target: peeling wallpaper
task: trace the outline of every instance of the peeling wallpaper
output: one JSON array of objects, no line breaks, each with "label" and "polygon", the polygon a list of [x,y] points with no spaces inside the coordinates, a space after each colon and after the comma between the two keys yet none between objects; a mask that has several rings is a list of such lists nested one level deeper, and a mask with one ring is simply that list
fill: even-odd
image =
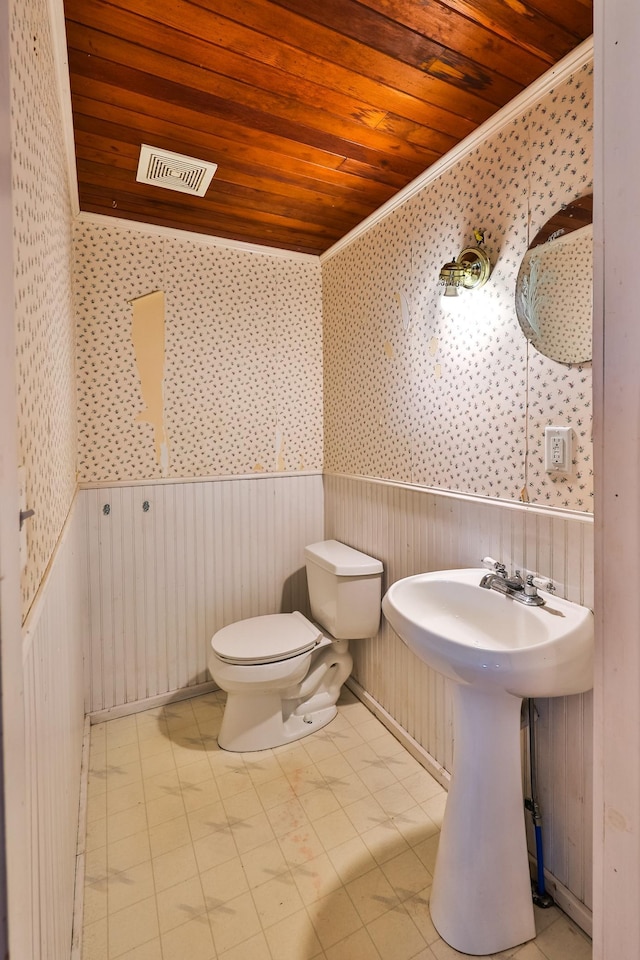
[{"label": "peeling wallpaper", "polygon": [[138,417],[144,407],[132,340],[132,300],[156,291],[165,293],[164,419],[168,448],[167,477],[176,478],[241,475],[256,472],[290,472],[322,469],[322,312],[319,262],[281,258],[151,235],[134,230],[79,222],[75,229],[75,295],[78,326],[79,478],[83,482],[149,480],[164,475],[155,454],[153,426]]},{"label": "peeling wallpaper", "polygon": [[[528,500],[583,512],[592,510],[591,411],[591,365],[565,366],[540,355],[523,337],[517,321],[514,296],[518,267],[530,241],[557,208],[592,190],[592,67],[589,63],[519,118],[498,131],[387,217],[323,263],[325,434],[325,468],[332,472],[385,478],[491,497]],[[483,228],[494,272],[485,287],[457,298],[441,298],[437,283],[440,266],[473,242],[473,227]],[[574,474],[560,478],[544,472],[543,437],[545,424],[570,425],[575,433]],[[403,326],[399,294],[405,295],[411,316],[408,330]]]},{"label": "peeling wallpaper", "polygon": [[27,524],[28,563],[22,579],[24,616],[29,610],[61,532],[75,493],[76,428],[74,360],[74,324],[71,288],[71,211],[47,4],[45,0],[13,1],[11,7],[12,172],[14,207],[15,302],[17,358],[19,462],[25,465],[27,504],[36,514]]}]

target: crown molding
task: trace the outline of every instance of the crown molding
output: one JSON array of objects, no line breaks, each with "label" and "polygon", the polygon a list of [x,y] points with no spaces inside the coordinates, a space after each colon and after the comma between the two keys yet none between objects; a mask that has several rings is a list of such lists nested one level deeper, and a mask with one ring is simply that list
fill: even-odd
[{"label": "crown molding", "polygon": [[75,218],[75,223],[86,223],[101,227],[138,232],[153,236],[172,239],[183,242],[193,242],[201,245],[221,248],[292,261],[319,263],[319,255],[301,253],[281,248],[260,245],[204,234],[137,221],[86,212],[80,212]]},{"label": "crown molding", "polygon": [[426,186],[442,175],[495,133],[521,115],[538,102],[552,89],[565,80],[593,58],[593,37],[589,37],[572,51],[469,135],[435,163],[323,253],[319,256],[322,264],[388,216]]}]

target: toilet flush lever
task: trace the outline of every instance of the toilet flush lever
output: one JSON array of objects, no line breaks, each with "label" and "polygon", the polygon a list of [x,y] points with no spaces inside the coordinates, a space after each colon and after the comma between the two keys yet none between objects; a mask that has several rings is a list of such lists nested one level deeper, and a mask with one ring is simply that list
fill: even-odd
[{"label": "toilet flush lever", "polygon": [[25,521],[29,519],[35,515],[35,509],[29,509],[27,510],[21,510],[19,514],[19,530],[21,531]]}]

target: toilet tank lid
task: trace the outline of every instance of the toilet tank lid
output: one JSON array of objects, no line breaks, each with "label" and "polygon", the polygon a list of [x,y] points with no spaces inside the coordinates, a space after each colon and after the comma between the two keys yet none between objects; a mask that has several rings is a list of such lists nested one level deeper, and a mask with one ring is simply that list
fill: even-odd
[{"label": "toilet tank lid", "polygon": [[338,576],[363,576],[383,573],[383,566],[380,561],[336,540],[327,540],[308,545],[305,549],[305,559],[316,563],[321,567]]}]

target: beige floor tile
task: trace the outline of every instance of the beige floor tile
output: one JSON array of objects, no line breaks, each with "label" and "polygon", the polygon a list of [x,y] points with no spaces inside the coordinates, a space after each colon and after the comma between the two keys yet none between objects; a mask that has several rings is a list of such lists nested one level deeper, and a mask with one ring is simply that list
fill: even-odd
[{"label": "beige floor tile", "polygon": [[380,960],[380,955],[369,935],[365,929],[360,929],[326,951],[327,960],[362,960]]},{"label": "beige floor tile", "polygon": [[287,778],[296,797],[303,795],[325,786],[325,781],[323,776],[315,765],[311,763],[307,766],[302,768],[296,768],[286,773]]},{"label": "beige floor tile", "polygon": [[401,901],[417,894],[432,883],[432,875],[412,850],[408,850],[382,864],[382,870]]},{"label": "beige floor tile", "polygon": [[289,866],[286,861],[281,848],[277,840],[273,840],[241,856],[241,860],[248,885],[252,888],[261,884],[288,870]]},{"label": "beige floor tile", "polygon": [[207,907],[209,911],[245,893],[249,888],[248,882],[242,862],[238,856],[225,862],[222,867],[217,866],[201,873],[200,877]]},{"label": "beige floor tile", "polygon": [[117,813],[113,813],[107,818],[106,823],[107,837],[109,844],[147,830],[147,810],[144,804],[141,802],[137,804]]},{"label": "beige floor tile", "polygon": [[244,854],[276,837],[265,813],[260,813],[237,823],[230,825],[230,830],[240,854]]},{"label": "beige floor tile", "polygon": [[390,910],[399,905],[399,899],[383,872],[377,866],[374,870],[348,883],[346,889],[362,920],[366,924]]},{"label": "beige floor tile", "polygon": [[356,837],[328,851],[328,855],[335,869],[344,884],[368,872],[376,867],[377,863],[360,837]]},{"label": "beige floor tile", "polygon": [[309,904],[327,895],[342,886],[342,882],[327,854],[323,854],[318,857],[312,859],[303,864],[292,869],[292,874],[299,893],[304,903]]},{"label": "beige floor tile", "polygon": [[173,819],[185,813],[183,798],[181,793],[167,795],[156,799],[147,801],[146,808],[148,821],[148,825],[151,827]]},{"label": "beige floor tile", "polygon": [[306,862],[323,853],[325,849],[313,827],[307,823],[300,829],[278,838],[279,843],[286,862],[292,867]]},{"label": "beige floor tile", "polygon": [[109,952],[110,960],[158,936],[158,917],[155,897],[151,897],[133,905],[126,907],[115,913],[109,914],[108,922]]},{"label": "beige floor tile", "polygon": [[223,800],[230,798],[248,789],[252,786],[248,772],[245,767],[220,774],[214,772],[216,783],[220,795]]},{"label": "beige floor tile", "polygon": [[591,941],[566,917],[561,916],[537,936],[536,944],[548,960],[590,960],[592,953]]},{"label": "beige floor tile", "polygon": [[307,909],[320,943],[325,950],[334,945],[363,926],[361,919],[345,889],[341,888],[328,896],[310,905]]},{"label": "beige floor tile", "polygon": [[352,770],[348,774],[344,774],[339,777],[330,778],[328,781],[331,791],[340,805],[345,806],[372,796],[368,788],[363,782],[357,773]]},{"label": "beige floor tile", "polygon": [[108,875],[107,852],[107,846],[92,851],[88,851],[85,856],[85,882],[89,884],[95,884],[105,881]]},{"label": "beige floor tile", "polygon": [[[221,798],[218,788],[211,774],[211,780],[204,780],[197,783],[182,783],[181,788],[183,803],[187,812],[198,810],[215,802],[220,802]],[[191,767],[180,767],[179,774],[193,768]],[[198,767],[200,764],[194,764],[193,767]]]},{"label": "beige floor tile", "polygon": [[361,834],[363,840],[376,861],[381,864],[410,849],[408,843],[390,820],[389,820]]},{"label": "beige floor tile", "polygon": [[253,899],[263,928],[266,928],[300,910],[304,905],[291,873],[287,872],[281,874],[252,890]]},{"label": "beige floor tile", "polygon": [[219,830],[204,837],[194,840],[193,845],[199,870],[203,872],[226,862],[238,856],[238,849],[230,830]]},{"label": "beige floor tile", "polygon": [[396,782],[376,792],[375,798],[387,815],[394,816],[400,814],[413,808],[416,805],[414,799],[401,782]]},{"label": "beige floor tile", "polygon": [[178,776],[183,790],[186,785],[193,785],[197,784],[208,783],[214,788],[214,781],[213,774],[208,759],[205,757],[193,763],[178,769]]},{"label": "beige floor tile", "polygon": [[384,823],[389,819],[388,815],[378,803],[376,798],[369,794],[366,798],[356,801],[345,806],[344,810],[359,834],[361,834],[379,825]]},{"label": "beige floor tile", "polygon": [[179,796],[181,791],[180,782],[178,776],[177,769],[163,772],[144,780],[143,787],[145,802],[163,798],[170,795]]},{"label": "beige floor tile", "polygon": [[[216,693],[92,727],[89,788],[83,960],[280,960],[452,960],[462,956],[441,940],[431,921],[428,903],[446,792],[375,718],[348,691],[333,723],[309,739],[267,751],[236,755],[219,749],[215,741],[225,699]],[[591,942],[556,908],[536,912],[537,940],[502,953],[495,960],[591,960]]]},{"label": "beige floor tile", "polygon": [[160,938],[155,938],[146,943],[127,952],[121,956],[118,960],[160,960],[162,953]]},{"label": "beige floor tile", "polygon": [[104,792],[87,798],[87,822],[88,824],[96,820],[101,819],[107,816],[107,795],[105,790]]},{"label": "beige floor tile", "polygon": [[162,773],[175,771],[176,767],[172,750],[168,751],[163,751],[150,756],[146,756],[141,759],[141,766],[143,779],[150,779]]},{"label": "beige floor tile", "polygon": [[106,811],[108,816],[124,811],[145,801],[145,790],[141,780],[115,790],[110,791],[106,796]]},{"label": "beige floor tile", "polygon": [[206,912],[206,907],[200,879],[196,876],[159,892],[156,897],[160,930],[162,934],[176,927],[181,926]]},{"label": "beige floor tile", "polygon": [[196,840],[222,830],[228,831],[229,825],[229,820],[223,802],[218,800],[206,805],[187,812],[187,818],[191,832],[192,838]]},{"label": "beige floor tile", "polygon": [[447,794],[443,792],[429,799],[422,804],[423,808],[428,815],[438,828],[441,828],[446,804]]},{"label": "beige floor tile", "polygon": [[261,785],[259,793],[260,800],[263,807],[266,811],[295,799],[295,795],[290,784],[281,771],[279,777]]},{"label": "beige floor tile", "polygon": [[412,919],[427,944],[431,944],[438,940],[439,936],[432,922],[429,909],[429,904],[430,886],[407,900],[403,903],[404,908]]},{"label": "beige floor tile", "polygon": [[548,960],[545,956],[533,941],[532,941],[516,951],[513,955],[514,960]]},{"label": "beige floor tile", "polygon": [[151,859],[151,850],[147,831],[143,831],[107,845],[107,864],[109,873],[125,871],[136,865]]},{"label": "beige floor tile", "polygon": [[394,814],[391,818],[393,823],[410,845],[414,846],[438,834],[438,828],[421,806],[416,805],[400,813]]},{"label": "beige floor tile", "polygon": [[266,929],[265,933],[271,952],[271,956],[280,960],[311,960],[321,954],[322,948],[310,918],[306,910],[300,910]]},{"label": "beige floor tile", "polygon": [[411,960],[419,951],[423,950],[428,946],[410,917],[405,911],[400,908],[389,911],[368,925],[367,929],[383,960]]},{"label": "beige floor tile", "polygon": [[115,913],[131,905],[147,899],[155,895],[155,889],[151,862],[147,861],[123,872],[111,875],[107,883],[109,913]]},{"label": "beige floor tile", "polygon": [[107,768],[107,792],[114,790],[119,790],[123,787],[139,783],[142,779],[142,769],[140,761],[115,765],[109,764]]},{"label": "beige floor tile", "polygon": [[107,845],[107,821],[105,817],[104,819],[91,821],[87,825],[85,844],[85,850],[90,851]]},{"label": "beige floor tile", "polygon": [[266,811],[267,818],[276,837],[283,836],[297,830],[303,829],[309,821],[309,819],[304,808],[299,799],[295,798],[289,800],[282,804],[271,808]]},{"label": "beige floor tile", "polygon": [[149,827],[149,838],[152,858],[156,858],[177,848],[191,843],[192,839],[186,815],[185,814],[175,818]]},{"label": "beige floor tile", "polygon": [[308,819],[312,821],[339,809],[340,805],[330,788],[323,784],[323,787],[311,791],[300,796],[300,803]]},{"label": "beige floor tile", "polygon": [[198,866],[193,846],[189,844],[170,851],[152,860],[152,865],[155,885],[158,892],[194,876],[198,874]]},{"label": "beige floor tile", "polygon": [[248,784],[248,788],[234,795],[233,797],[221,800],[229,822],[237,822],[247,819],[263,812],[263,807],[258,792],[252,785]]},{"label": "beige floor tile", "polygon": [[83,930],[82,956],[84,960],[109,960],[108,951],[108,928],[107,917],[94,922],[84,925]]},{"label": "beige floor tile", "polygon": [[261,924],[251,894],[246,893],[213,910],[208,913],[216,951],[220,954],[231,949],[255,936],[261,932]]},{"label": "beige floor tile", "polygon": [[439,783],[424,769],[419,767],[416,771],[401,779],[402,784],[412,796],[417,803],[423,803],[436,796],[446,793]]},{"label": "beige floor tile", "polygon": [[218,960],[272,960],[272,956],[266,939],[264,934],[260,933],[238,945],[223,953],[218,955]]},{"label": "beige floor tile", "polygon": [[435,868],[439,838],[440,834],[437,832],[429,838],[415,845],[413,849],[428,871],[433,875]]},{"label": "beige floor tile", "polygon": [[330,850],[336,846],[356,837],[358,835],[357,831],[350,820],[342,809],[314,821],[314,828],[325,849]]},{"label": "beige floor tile", "polygon": [[83,924],[87,925],[102,919],[106,918],[108,912],[107,891],[107,885],[105,881],[94,884],[86,884],[84,888],[83,919]]},{"label": "beige floor tile", "polygon": [[161,938],[162,948],[162,960],[213,960],[216,956],[211,930],[205,913],[199,917],[162,934]]}]

